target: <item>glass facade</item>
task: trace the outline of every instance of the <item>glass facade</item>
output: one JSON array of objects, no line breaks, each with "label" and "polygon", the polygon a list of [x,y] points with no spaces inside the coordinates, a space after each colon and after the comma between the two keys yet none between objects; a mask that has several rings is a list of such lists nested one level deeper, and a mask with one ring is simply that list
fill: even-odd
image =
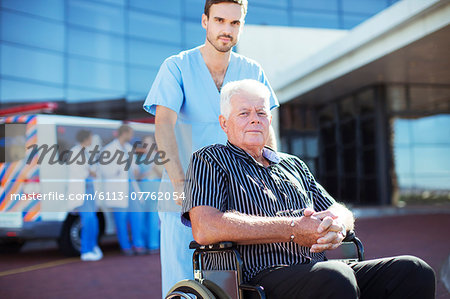
[{"label": "glass facade", "polygon": [[376,148],[380,138],[375,133],[378,119],[382,117],[377,111],[377,96],[379,92],[379,87],[370,87],[347,96],[322,104],[297,104],[293,102],[283,105],[280,110],[281,127],[282,149],[298,156],[306,162],[320,182],[332,196],[343,202],[361,205],[372,205],[377,203],[381,195],[378,186],[381,182],[377,173],[384,162],[378,158]]},{"label": "glass facade", "polygon": [[409,84],[397,85],[377,85],[364,88],[346,96],[330,100],[322,104],[289,102],[280,106],[281,150],[297,155],[313,170],[315,175],[330,194],[340,201],[361,206],[366,205],[393,204],[402,206],[406,204],[450,202],[450,86]]},{"label": "glass facade", "polygon": [[[69,103],[121,99],[129,101],[142,101],[149,89],[160,65],[165,58],[182,50],[194,47],[204,42],[204,31],[200,24],[204,0],[9,0],[1,0],[0,5],[0,104],[10,104],[16,102],[33,102],[47,100],[64,101]],[[250,0],[246,23],[250,24],[349,29],[397,1],[390,0]]]},{"label": "glass facade", "polygon": [[403,86],[390,86],[387,93],[390,105],[390,117],[393,164],[395,196],[394,200],[402,204],[422,201],[441,202],[450,200],[450,87],[438,86],[424,86],[418,85]]}]

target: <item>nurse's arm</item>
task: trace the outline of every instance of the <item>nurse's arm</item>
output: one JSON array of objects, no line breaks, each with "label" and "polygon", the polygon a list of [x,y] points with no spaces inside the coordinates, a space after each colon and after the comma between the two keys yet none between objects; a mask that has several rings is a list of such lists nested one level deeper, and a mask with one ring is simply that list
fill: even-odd
[{"label": "nurse's arm", "polygon": [[[158,150],[165,152],[165,159],[168,159],[168,162],[164,164],[175,191],[179,194],[183,192],[185,176],[181,164],[179,156],[178,145],[176,140],[174,127],[177,119],[177,113],[174,111],[164,106],[159,105],[156,107],[155,120],[155,137],[158,148]],[[181,205],[181,199],[177,200],[177,204]]]}]

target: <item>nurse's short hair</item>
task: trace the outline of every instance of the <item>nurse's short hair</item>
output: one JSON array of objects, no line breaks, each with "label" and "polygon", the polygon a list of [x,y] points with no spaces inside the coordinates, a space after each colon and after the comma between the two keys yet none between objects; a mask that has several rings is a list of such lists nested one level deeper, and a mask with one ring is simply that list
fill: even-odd
[{"label": "nurse's short hair", "polygon": [[239,5],[242,7],[244,15],[245,16],[247,12],[248,1],[246,0],[206,0],[205,3],[204,10],[204,14],[209,18],[210,7],[215,4],[226,3],[234,3]]},{"label": "nurse's short hair", "polygon": [[245,80],[233,81],[229,82],[221,89],[220,100],[220,107],[221,115],[228,119],[231,109],[231,99],[234,95],[239,94],[248,94],[256,96],[264,99],[266,104],[269,108],[268,112],[270,115],[270,99],[271,93],[268,87],[262,83],[258,81],[251,79],[243,79]]}]

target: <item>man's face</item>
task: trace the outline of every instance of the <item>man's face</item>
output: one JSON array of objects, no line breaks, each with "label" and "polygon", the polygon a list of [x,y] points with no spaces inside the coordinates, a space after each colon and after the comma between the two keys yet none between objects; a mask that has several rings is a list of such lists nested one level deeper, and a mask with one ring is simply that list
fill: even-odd
[{"label": "man's face", "polygon": [[89,136],[85,141],[85,146],[88,147],[92,145],[93,135],[89,135]]},{"label": "man's face", "polygon": [[264,99],[260,97],[246,93],[234,94],[230,100],[231,106],[231,111],[227,120],[222,114],[219,119],[222,128],[227,135],[229,141],[233,144],[241,148],[258,147],[262,147],[266,144],[269,134],[269,128],[271,121],[270,108]]},{"label": "man's face", "polygon": [[202,25],[206,30],[206,37],[208,42],[219,52],[228,52],[238,42],[241,29],[244,23],[244,16],[242,7],[240,5],[233,3],[219,3],[211,6],[209,12],[209,18],[203,14],[202,19]]},{"label": "man's face", "polygon": [[132,129],[128,130],[128,131],[124,133],[125,137],[125,141],[128,142],[130,142],[133,137],[134,133]]}]

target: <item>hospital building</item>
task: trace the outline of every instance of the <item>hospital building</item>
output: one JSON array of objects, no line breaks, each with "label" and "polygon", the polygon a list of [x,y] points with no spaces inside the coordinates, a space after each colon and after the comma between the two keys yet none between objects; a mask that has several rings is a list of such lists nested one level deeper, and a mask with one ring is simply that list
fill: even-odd
[{"label": "hospital building", "polygon": [[[318,180],[336,199],[355,206],[381,206],[448,205],[450,201],[450,0],[249,0],[248,14],[241,39],[235,51],[258,61],[263,67],[281,104],[274,114],[274,126],[278,134],[280,150],[297,155],[306,162]],[[204,43],[205,33],[200,23],[204,0],[0,0],[0,109],[31,103],[53,102],[58,104],[57,114],[151,122],[151,118],[141,107],[162,62],[169,56]]]}]

